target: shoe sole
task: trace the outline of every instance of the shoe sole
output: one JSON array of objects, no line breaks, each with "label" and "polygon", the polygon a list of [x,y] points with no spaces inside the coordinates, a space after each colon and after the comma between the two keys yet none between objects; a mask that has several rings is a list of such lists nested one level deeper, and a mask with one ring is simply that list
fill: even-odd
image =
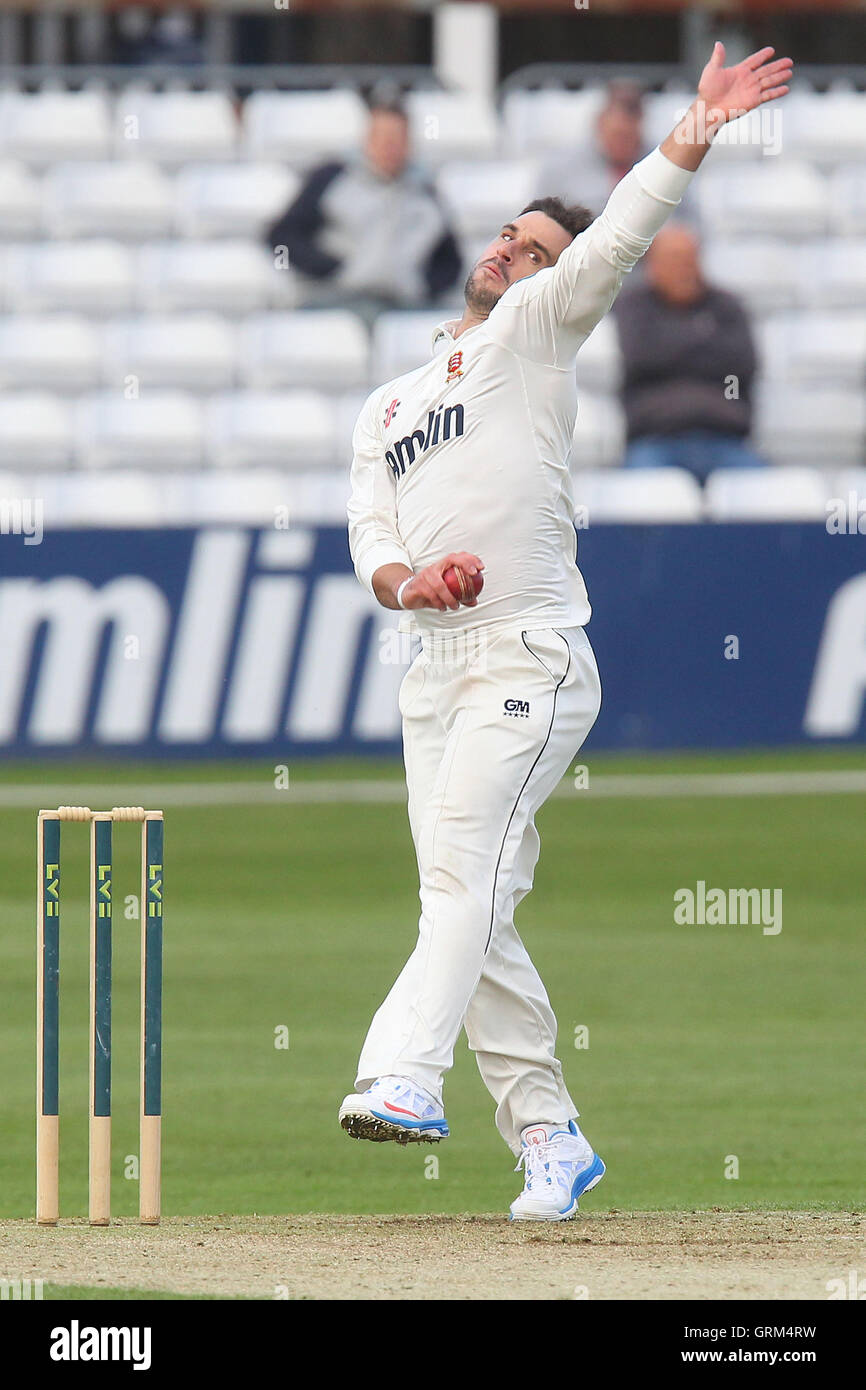
[{"label": "shoe sole", "polygon": [[413,1143],[437,1143],[449,1135],[437,1131],[411,1130],[384,1120],[370,1113],[356,1112],[340,1114],[340,1125],[350,1137],[376,1142],[395,1142],[401,1145]]},{"label": "shoe sole", "polygon": [[550,1222],[558,1223],[573,1219],[579,1212],[579,1198],[594,1189],[605,1175],[606,1169],[601,1159],[597,1159],[602,1169],[580,1191],[575,1199],[572,1207],[567,1212],[545,1215],[515,1214],[511,1212],[509,1216],[509,1221]]}]

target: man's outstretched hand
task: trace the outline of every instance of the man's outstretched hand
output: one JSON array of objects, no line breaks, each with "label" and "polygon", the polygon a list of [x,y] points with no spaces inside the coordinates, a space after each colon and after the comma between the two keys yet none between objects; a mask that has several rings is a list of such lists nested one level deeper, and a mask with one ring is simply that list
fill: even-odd
[{"label": "man's outstretched hand", "polygon": [[722,123],[747,113],[764,103],[786,95],[793,68],[792,60],[788,58],[775,59],[775,50],[771,47],[763,48],[733,67],[725,68],[725,49],[722,43],[716,42],[712,55],[701,76],[698,89],[698,98],[706,103],[708,114],[714,122]]},{"label": "man's outstretched hand", "polygon": [[676,127],[660,146],[661,151],[672,163],[689,172],[697,169],[711,146],[714,136],[722,125],[788,93],[788,83],[793,71],[793,64],[790,58],[775,59],[775,49],[768,47],[760,50],[733,67],[725,68],[725,46],[718,41],[700,79],[697,97]]}]

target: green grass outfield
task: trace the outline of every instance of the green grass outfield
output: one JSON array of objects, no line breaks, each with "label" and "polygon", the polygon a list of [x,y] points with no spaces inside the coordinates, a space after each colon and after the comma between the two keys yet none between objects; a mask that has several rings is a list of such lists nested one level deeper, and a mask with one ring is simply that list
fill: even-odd
[{"label": "green grass outfield", "polygon": [[[586,1202],[592,1209],[791,1208],[862,1209],[862,1112],[866,793],[737,796],[605,797],[578,791],[549,802],[541,814],[542,855],[534,892],[519,911],[518,925],[549,989],[560,1023],[560,1055],[586,1130],[609,1166],[606,1181]],[[258,805],[170,806],[166,813],[164,1208],[167,1214],[488,1212],[506,1208],[521,1182],[492,1122],[492,1105],[462,1040],[445,1095],[453,1137],[437,1148],[364,1145],[348,1140],[335,1123],[368,1021],[413,944],[418,914],[414,859],[401,803],[311,803],[276,795]],[[53,764],[0,766],[0,1217],[31,1215],[34,1197],[34,986],[35,818],[28,806],[2,804],[11,784],[64,784],[74,801],[90,786],[273,780],[270,764]],[[61,1205],[67,1217],[86,1213],[87,1007],[87,832],[64,827],[62,978]],[[137,1209],[138,924],[125,898],[138,892],[137,834],[123,825],[115,829],[114,1212],[127,1217]],[[766,937],[759,926],[679,926],[673,920],[673,893],[702,879],[710,886],[783,889],[783,930]],[[866,752],[815,751],[639,759],[586,758],[591,773],[866,769]],[[293,764],[293,781],[401,777],[395,763]],[[573,1046],[577,1026],[589,1029],[588,1049]],[[729,1155],[738,1158],[739,1179],[724,1177]],[[281,1028],[289,1031],[289,1049],[274,1047]]]}]

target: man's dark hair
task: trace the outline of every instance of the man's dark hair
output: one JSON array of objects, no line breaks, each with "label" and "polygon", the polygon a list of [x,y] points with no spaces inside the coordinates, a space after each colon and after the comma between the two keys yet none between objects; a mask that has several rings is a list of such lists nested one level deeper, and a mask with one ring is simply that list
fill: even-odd
[{"label": "man's dark hair", "polygon": [[537,199],[522,209],[521,214],[536,211],[542,212],[560,225],[573,238],[590,226],[595,216],[586,208],[580,205],[566,205],[561,198],[551,196]]},{"label": "man's dark hair", "polygon": [[408,114],[401,91],[394,83],[380,83],[367,92],[366,97],[367,110],[369,115],[379,112],[385,112],[399,116],[408,123]]}]

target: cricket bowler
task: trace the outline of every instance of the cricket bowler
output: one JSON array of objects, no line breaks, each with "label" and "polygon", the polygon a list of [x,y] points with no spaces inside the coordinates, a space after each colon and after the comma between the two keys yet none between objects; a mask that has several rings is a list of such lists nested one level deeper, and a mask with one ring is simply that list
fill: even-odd
[{"label": "cricket bowler", "polygon": [[691,107],[669,136],[618,184],[599,218],[552,197],[535,201],[500,229],[466,279],[464,315],[436,330],[432,360],[371,393],[354,431],[348,539],[357,576],[384,608],[407,612],[422,644],[399,689],[409,813],[419,875],[421,909],[417,944],[370,1026],[358,1063],[355,1091],[340,1106],[339,1123],[353,1138],[404,1143],[447,1138],[442,1086],[462,1027],[496,1107],[496,1125],[524,1171],[524,1189],[510,1207],[513,1220],[564,1221],[576,1215],[580,1196],[600,1182],[606,1168],[580,1129],[555,1051],[556,1021],[544,986],[514,926],[515,909],[531,887],[539,850],[535,815],[563,776],[596,720],[600,705],[600,679],[585,628],[591,611],[577,559],[569,458],[576,413],[575,356],[685,192],[721,125],[787,93],[793,64],[767,47],[726,68],[724,46],[716,43]]}]

